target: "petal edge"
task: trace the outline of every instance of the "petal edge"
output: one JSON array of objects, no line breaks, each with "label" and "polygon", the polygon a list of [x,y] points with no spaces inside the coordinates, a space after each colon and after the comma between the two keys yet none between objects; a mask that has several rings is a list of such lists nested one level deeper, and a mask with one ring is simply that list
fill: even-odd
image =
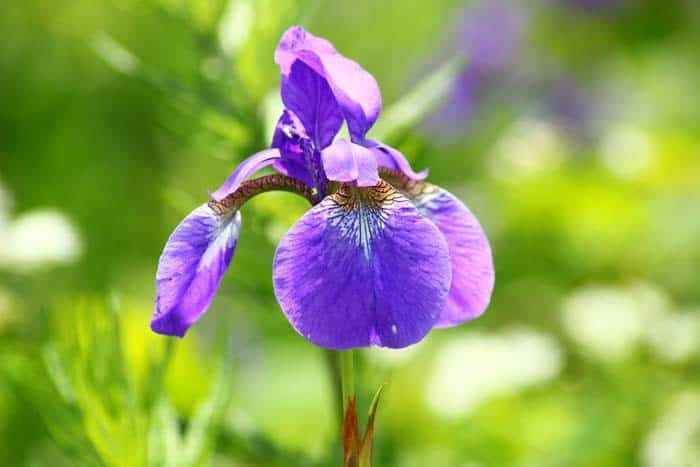
[{"label": "petal edge", "polygon": [[491,249],[486,235],[474,214],[456,197],[442,188],[426,183],[423,192],[412,199],[420,213],[430,220],[436,225],[447,241],[452,269],[452,281],[445,307],[435,327],[451,327],[480,316],[488,308],[495,281],[495,273]]},{"label": "petal edge", "polygon": [[168,240],[160,258],[156,275],[156,300],[154,313],[151,323],[151,329],[157,333],[182,337],[191,325],[199,319],[210,305],[222,278],[231,261],[240,232],[241,217],[239,212],[222,215],[213,210],[208,204],[204,204],[193,211],[177,226]]}]

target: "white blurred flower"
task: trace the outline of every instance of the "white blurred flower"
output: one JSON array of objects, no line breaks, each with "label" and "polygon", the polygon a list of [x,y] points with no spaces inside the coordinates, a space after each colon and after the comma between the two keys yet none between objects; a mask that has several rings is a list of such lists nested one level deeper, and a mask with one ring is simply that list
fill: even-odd
[{"label": "white blurred flower", "polygon": [[694,391],[689,391],[680,394],[671,402],[670,407],[657,423],[646,438],[641,454],[643,464],[648,467],[700,467],[700,392]]},{"label": "white blurred flower", "polygon": [[52,210],[36,210],[27,213],[8,223],[0,234],[0,265],[19,270],[29,270],[47,264],[57,264],[74,262],[80,255],[82,250],[80,239],[76,230],[66,217],[62,213]]},{"label": "white blurred flower", "polygon": [[426,400],[428,407],[436,414],[446,418],[457,417],[468,413],[489,398],[514,392],[524,387],[546,381],[558,375],[563,365],[563,356],[559,345],[552,336],[530,329],[518,329],[496,334],[476,333],[454,339],[444,344],[437,354],[431,372],[427,377]]},{"label": "white blurred flower", "polygon": [[696,310],[695,311],[679,312],[670,314],[662,318],[653,326],[649,330],[649,343],[656,354],[662,359],[672,363],[676,363],[686,361],[700,350],[700,311]]},{"label": "white blurred flower", "polygon": [[641,128],[628,124],[620,124],[611,128],[607,133],[604,138],[600,152],[601,161],[606,168],[619,177],[627,179],[633,179],[637,177],[650,167],[653,160],[653,148],[649,137]]},{"label": "white blurred flower", "polygon": [[586,353],[603,360],[615,360],[626,356],[646,335],[647,329],[668,313],[669,307],[668,301],[662,292],[650,285],[644,284],[638,284],[625,288],[599,287],[592,286],[581,289],[566,299],[563,305],[563,327],[568,334]]},{"label": "white blurred flower", "polygon": [[488,158],[492,175],[497,177],[510,179],[520,177],[526,177],[554,171],[563,162],[566,151],[566,145],[564,139],[555,126],[549,122],[525,119],[514,124],[494,147],[492,155]]}]

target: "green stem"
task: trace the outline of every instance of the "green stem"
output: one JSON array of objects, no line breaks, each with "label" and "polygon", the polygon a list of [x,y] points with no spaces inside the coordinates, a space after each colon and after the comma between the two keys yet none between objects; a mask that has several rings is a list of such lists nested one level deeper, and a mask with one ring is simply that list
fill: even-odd
[{"label": "green stem", "polygon": [[341,388],[343,407],[343,413],[345,413],[350,399],[355,396],[354,377],[354,356],[352,350],[348,350],[339,352],[341,377]]}]

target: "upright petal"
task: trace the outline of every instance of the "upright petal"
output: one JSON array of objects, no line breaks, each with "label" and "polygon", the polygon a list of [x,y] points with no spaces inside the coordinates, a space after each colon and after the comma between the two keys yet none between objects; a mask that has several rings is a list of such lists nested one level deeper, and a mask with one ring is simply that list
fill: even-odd
[{"label": "upright petal", "polygon": [[236,191],[243,182],[257,171],[272,164],[281,157],[279,150],[274,148],[261,151],[249,157],[239,164],[237,168],[231,174],[220,188],[209,195],[215,200],[220,201],[228,195]]},{"label": "upright petal", "polygon": [[319,160],[314,163],[310,164],[307,155],[309,151],[313,151],[312,144],[301,122],[294,112],[285,109],[279,119],[273,136],[272,147],[280,150],[281,158],[273,162],[273,167],[279,172],[302,181],[310,187],[315,187],[315,179],[313,171],[313,166],[321,167],[320,154],[312,153],[311,157],[317,156]]},{"label": "upright petal", "polygon": [[273,263],[273,281],[275,293],[283,311],[295,330],[315,344],[331,349],[344,349],[374,345],[396,348],[405,347],[421,340],[434,325],[444,305],[451,279],[447,244],[435,225],[420,215],[410,201],[385,182],[381,182],[374,188],[358,189],[347,184],[307,212],[290,230],[278,246]]},{"label": "upright petal", "polygon": [[381,96],[376,80],[355,62],[340,55],[330,42],[312,35],[299,26],[288,28],[281,39],[275,54],[275,60],[284,76],[289,76],[295,61],[300,60],[310,67],[327,81],[345,116],[351,136],[354,141],[362,140],[367,131],[375,122],[381,109]]},{"label": "upright petal", "polygon": [[379,179],[377,162],[372,154],[368,149],[345,140],[340,140],[322,151],[322,160],[327,179],[342,182],[353,182],[360,187],[370,187],[374,186],[378,183]]},{"label": "upright petal", "polygon": [[321,149],[330,145],[342,125],[343,115],[327,80],[302,61],[297,60],[292,64],[290,74],[282,77],[281,90],[281,96],[285,107],[295,113],[309,137],[314,141],[316,148]]},{"label": "upright petal", "polygon": [[399,171],[408,177],[414,180],[422,180],[426,178],[428,174],[428,168],[419,172],[415,172],[408,161],[402,153],[390,146],[374,140],[365,140],[363,145],[370,149],[376,160],[379,167],[386,168]]},{"label": "upright petal", "polygon": [[444,189],[428,184],[424,184],[422,191],[412,199],[420,213],[432,221],[439,229],[447,241],[452,269],[452,281],[445,307],[436,325],[438,327],[449,327],[477,317],[483,313],[488,305],[493,289],[495,277],[493,261],[489,242],[477,219],[461,201]]},{"label": "upright petal", "polygon": [[240,212],[220,214],[206,203],[193,211],[179,224],[168,240],[160,258],[156,276],[156,286],[157,290],[155,311],[151,324],[152,330],[158,333],[183,337],[190,326],[206,311],[232,258],[239,235],[241,222]]}]

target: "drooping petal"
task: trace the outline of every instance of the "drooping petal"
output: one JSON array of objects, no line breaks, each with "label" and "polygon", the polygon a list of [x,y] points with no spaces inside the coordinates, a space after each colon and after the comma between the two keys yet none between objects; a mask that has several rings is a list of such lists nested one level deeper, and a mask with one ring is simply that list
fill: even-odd
[{"label": "drooping petal", "polygon": [[300,60],[310,67],[328,82],[332,91],[342,110],[348,124],[349,131],[354,141],[362,140],[367,131],[374,124],[381,109],[381,95],[376,80],[366,71],[355,62],[339,54],[329,41],[314,36],[297,25],[288,29],[282,37],[275,53],[275,61],[280,67],[283,76],[289,76],[294,62]]},{"label": "drooping petal", "polygon": [[249,157],[239,164],[237,168],[233,171],[220,188],[210,194],[213,199],[219,201],[227,196],[237,190],[240,185],[248,178],[257,171],[272,164],[281,157],[279,150],[275,148],[271,148],[259,152]]},{"label": "drooping petal", "polygon": [[319,346],[335,349],[344,349],[374,345],[396,348],[404,347],[420,341],[434,325],[444,305],[449,288],[451,275],[447,244],[435,225],[419,214],[411,202],[382,180],[375,188],[358,189],[347,184],[307,212],[289,231],[278,246],[273,263],[273,282],[276,296],[284,313],[296,331]]},{"label": "drooping petal", "polygon": [[370,149],[376,160],[379,167],[386,168],[399,171],[408,177],[415,180],[424,180],[428,175],[428,168],[419,172],[415,172],[408,161],[402,153],[390,146],[374,140],[366,140],[363,145]]},{"label": "drooping petal", "polygon": [[151,325],[152,330],[158,333],[183,337],[190,326],[206,311],[232,258],[239,235],[241,222],[240,212],[220,214],[206,203],[193,211],[178,225],[168,240],[160,258],[156,275],[156,286],[157,290],[155,310]]},{"label": "drooping petal", "polygon": [[476,218],[464,204],[452,194],[443,189],[426,183],[421,193],[412,199],[420,213],[432,221],[439,229],[447,241],[452,269],[452,281],[445,307],[435,327],[449,327],[477,317],[483,313],[488,305],[494,285],[495,273],[490,245],[484,231]]},{"label": "drooping petal", "polygon": [[368,149],[353,143],[341,139],[322,151],[323,166],[328,179],[341,182],[353,182],[360,187],[371,187],[376,185],[379,180],[377,163],[373,155]]},{"label": "drooping petal", "polygon": [[342,125],[343,115],[334,95],[326,79],[319,74],[301,60],[295,60],[291,67],[290,74],[282,76],[281,91],[282,100],[286,108],[294,112],[299,119],[308,136],[314,141],[316,148],[321,149],[330,145]]}]

